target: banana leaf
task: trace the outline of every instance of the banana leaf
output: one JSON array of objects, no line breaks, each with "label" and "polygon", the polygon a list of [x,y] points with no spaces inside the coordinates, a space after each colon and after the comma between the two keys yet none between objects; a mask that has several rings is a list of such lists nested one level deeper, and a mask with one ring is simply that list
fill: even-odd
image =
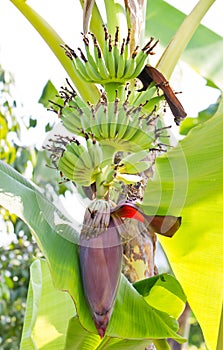
[{"label": "banana leaf", "polygon": [[155,176],[153,180],[148,182],[143,203],[143,209],[147,214],[156,213],[164,215],[169,213],[182,216],[182,227],[170,241],[162,236],[160,240],[174,272],[181,284],[187,296],[190,305],[202,328],[208,349],[216,349],[223,297],[223,282],[222,278],[223,268],[223,222],[223,138],[222,134],[223,126],[223,100],[221,99],[218,109],[212,118],[193,128],[183,140],[179,142],[178,146],[157,159]]},{"label": "banana leaf", "polygon": [[[69,295],[56,289],[51,278],[49,267],[45,259],[33,261],[31,268],[31,275],[27,300],[27,304],[25,321],[20,349],[25,350],[39,349],[44,350],[57,349],[72,350],[79,349],[85,350],[94,349],[98,349],[106,344],[106,349],[115,349],[119,350],[130,349],[143,349],[153,341],[147,339],[137,340],[131,340],[106,337],[102,340],[98,335],[90,332],[83,328],[76,313],[74,305]],[[167,290],[172,290],[179,289],[174,299],[177,303],[180,300],[183,306],[185,301],[185,296],[180,286],[172,276],[165,274],[153,278],[144,280],[136,284],[139,291],[143,292],[143,296],[148,296],[154,287],[161,287]],[[162,340],[157,340],[158,349],[164,344]],[[170,304],[172,299],[168,300],[169,293],[164,301]]]},{"label": "banana leaf", "polygon": [[62,349],[64,346],[66,333],[68,326],[69,318],[75,316],[76,312],[74,305],[68,294],[54,288],[49,269],[46,261],[42,259],[43,260],[35,260],[32,264],[30,270],[30,279],[26,309],[26,315],[23,330],[22,338],[20,346],[20,350],[29,350],[36,349],[47,350]]}]

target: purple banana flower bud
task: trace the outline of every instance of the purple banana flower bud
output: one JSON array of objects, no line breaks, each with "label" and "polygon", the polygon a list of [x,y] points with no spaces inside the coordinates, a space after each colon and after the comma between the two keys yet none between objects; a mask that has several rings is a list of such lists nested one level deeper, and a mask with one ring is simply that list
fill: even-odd
[{"label": "purple banana flower bud", "polygon": [[80,238],[80,246],[79,251],[82,279],[85,296],[93,319],[100,337],[104,337],[113,309],[120,277],[122,262],[122,240],[127,234],[126,227],[121,218],[131,218],[140,221],[160,234],[171,237],[179,228],[181,223],[181,219],[173,216],[150,216],[146,215],[133,203],[124,202],[119,204],[115,207],[111,208],[109,202],[104,200],[94,199],[86,210]]},{"label": "purple banana flower bud", "polygon": [[79,252],[83,285],[85,296],[89,306],[91,314],[97,329],[100,337],[104,336],[109,321],[112,313],[117,290],[121,271],[122,259],[122,249],[121,240],[116,225],[118,224],[117,219],[120,221],[120,225],[122,225],[122,221],[119,217],[114,221],[111,216],[108,228],[98,235],[88,239],[83,235],[81,235],[80,242],[80,248]]}]

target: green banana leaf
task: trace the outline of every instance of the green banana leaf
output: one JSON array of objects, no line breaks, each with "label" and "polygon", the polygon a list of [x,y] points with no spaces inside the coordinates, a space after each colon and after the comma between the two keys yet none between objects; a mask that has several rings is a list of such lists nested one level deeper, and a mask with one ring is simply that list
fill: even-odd
[{"label": "green banana leaf", "polygon": [[32,350],[36,349],[47,350],[63,349],[65,341],[66,332],[68,327],[69,319],[74,316],[76,312],[73,301],[68,294],[54,288],[47,262],[43,260],[35,260],[31,266],[30,271],[30,280],[28,294],[27,298],[26,315],[20,348],[20,350]]},{"label": "green banana leaf", "polygon": [[[54,286],[60,290],[68,291],[75,303],[80,321],[83,327],[91,332],[97,333],[85,301],[81,280],[78,253],[78,233],[69,217],[67,217],[51,202],[44,197],[39,188],[24,178],[13,169],[0,161],[0,204],[14,213],[26,222],[32,230],[35,237],[49,264]],[[165,312],[161,311],[162,307],[159,307],[151,301],[151,305],[134,289],[124,276],[121,276],[117,297],[113,314],[105,335],[112,337],[135,339],[159,339],[172,338],[180,342],[185,341],[176,332],[178,328],[177,322],[172,316],[176,311],[174,308],[175,302],[173,302],[173,309],[170,315]],[[176,295],[182,299],[176,287]],[[166,289],[168,295],[170,291]]]},{"label": "green banana leaf", "polygon": [[[102,348],[106,343],[106,349],[115,349],[119,350],[130,349],[143,349],[153,341],[147,339],[143,340],[135,340],[121,339],[105,337],[102,341],[98,335],[87,331],[82,327],[77,316],[75,316],[75,308],[72,300],[67,293],[62,292],[54,288],[47,262],[43,259],[39,260],[35,260],[31,266],[31,273],[29,289],[27,301],[26,315],[20,350],[30,350],[34,349],[45,350],[56,349],[73,350],[77,349],[90,350]],[[179,289],[177,298],[182,298],[185,302],[185,296],[180,286],[172,276],[165,274],[153,278],[141,281],[137,288],[143,290],[145,295],[149,294],[155,284],[162,285],[169,290],[174,289],[178,286]],[[157,340],[158,349],[164,344],[162,340]]]},{"label": "green banana leaf", "polygon": [[133,284],[135,289],[144,297],[148,304],[152,306],[169,314],[173,315],[173,317],[178,318],[182,312],[185,306],[186,298],[185,294],[182,289],[180,285],[173,276],[164,273],[159,275],[154,276],[146,280],[141,280]]},{"label": "green banana leaf", "polygon": [[[213,82],[219,87],[223,88],[223,67],[222,63],[223,57],[223,41],[222,37],[200,24],[199,26],[183,53],[181,58],[197,71],[200,75]],[[146,34],[148,37],[153,36],[161,41],[159,42],[163,48],[167,47],[170,41],[177,31],[186,16],[186,15],[163,0],[148,0],[147,4],[146,27]]]},{"label": "green banana leaf", "polygon": [[[20,349],[25,350],[40,349],[38,350],[50,349],[79,350],[98,349],[106,344],[106,349],[143,349],[153,341],[147,339],[143,340],[135,340],[121,339],[106,337],[103,340],[97,335],[88,331],[82,327],[76,314],[74,305],[69,295],[54,288],[47,262],[42,259],[40,260],[35,260],[31,266],[31,275],[27,300],[26,315]],[[179,284],[174,277],[167,274],[163,274],[149,279],[146,279],[135,284],[135,288],[142,293],[144,297],[154,293],[154,288],[158,286],[170,291],[174,291],[169,300],[169,294],[164,299],[165,303],[172,305],[172,302],[181,300],[181,306],[179,312],[176,316],[178,317],[182,310],[182,304],[184,307],[185,296]],[[157,340],[158,348],[164,344],[162,340]],[[161,295],[166,296],[162,290]],[[174,293],[177,288],[177,294]]]},{"label": "green banana leaf", "polygon": [[182,215],[182,225],[180,229],[172,239],[160,237],[161,243],[166,253],[172,268],[177,278],[180,282],[187,296],[190,305],[202,328],[208,349],[216,349],[221,312],[223,297],[223,281],[222,277],[223,269],[223,187],[223,99],[221,99],[218,109],[213,117],[205,122],[193,128],[177,147],[171,150],[165,155],[156,160],[156,171],[154,180],[148,182],[143,203],[143,209],[148,214],[152,213]]},{"label": "green banana leaf", "polygon": [[149,340],[134,340],[111,338],[106,337],[101,341],[97,335],[87,332],[80,324],[78,317],[75,317],[70,320],[69,327],[67,335],[65,350],[97,350],[105,348],[111,350],[144,350],[152,342]]}]

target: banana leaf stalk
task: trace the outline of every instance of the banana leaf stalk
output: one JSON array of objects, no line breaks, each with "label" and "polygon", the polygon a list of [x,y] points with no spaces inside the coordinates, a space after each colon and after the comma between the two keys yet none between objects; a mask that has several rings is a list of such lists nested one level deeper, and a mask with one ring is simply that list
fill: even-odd
[{"label": "banana leaf stalk", "polygon": [[100,337],[104,337],[113,309],[119,282],[122,265],[122,239],[129,238],[124,219],[135,219],[154,231],[170,237],[176,232],[180,225],[180,219],[173,216],[168,216],[164,217],[160,216],[149,216],[140,211],[134,203],[123,202],[112,208],[109,202],[101,199],[94,199],[86,210],[82,229],[80,239],[79,255],[83,287],[87,303],[94,322]]}]

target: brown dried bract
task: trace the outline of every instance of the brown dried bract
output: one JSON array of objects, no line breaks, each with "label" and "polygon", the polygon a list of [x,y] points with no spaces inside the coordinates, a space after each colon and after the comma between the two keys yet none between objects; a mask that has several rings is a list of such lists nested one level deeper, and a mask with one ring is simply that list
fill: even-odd
[{"label": "brown dried bract", "polygon": [[177,125],[181,124],[180,123],[186,116],[187,115],[182,105],[178,99],[170,86],[168,81],[166,79],[161,72],[160,72],[155,68],[149,65],[146,65],[140,74],[139,73],[138,79],[142,81],[143,87],[140,91],[146,90],[151,83],[154,82],[156,86],[162,90],[164,94],[166,100],[174,116],[174,120]]}]

